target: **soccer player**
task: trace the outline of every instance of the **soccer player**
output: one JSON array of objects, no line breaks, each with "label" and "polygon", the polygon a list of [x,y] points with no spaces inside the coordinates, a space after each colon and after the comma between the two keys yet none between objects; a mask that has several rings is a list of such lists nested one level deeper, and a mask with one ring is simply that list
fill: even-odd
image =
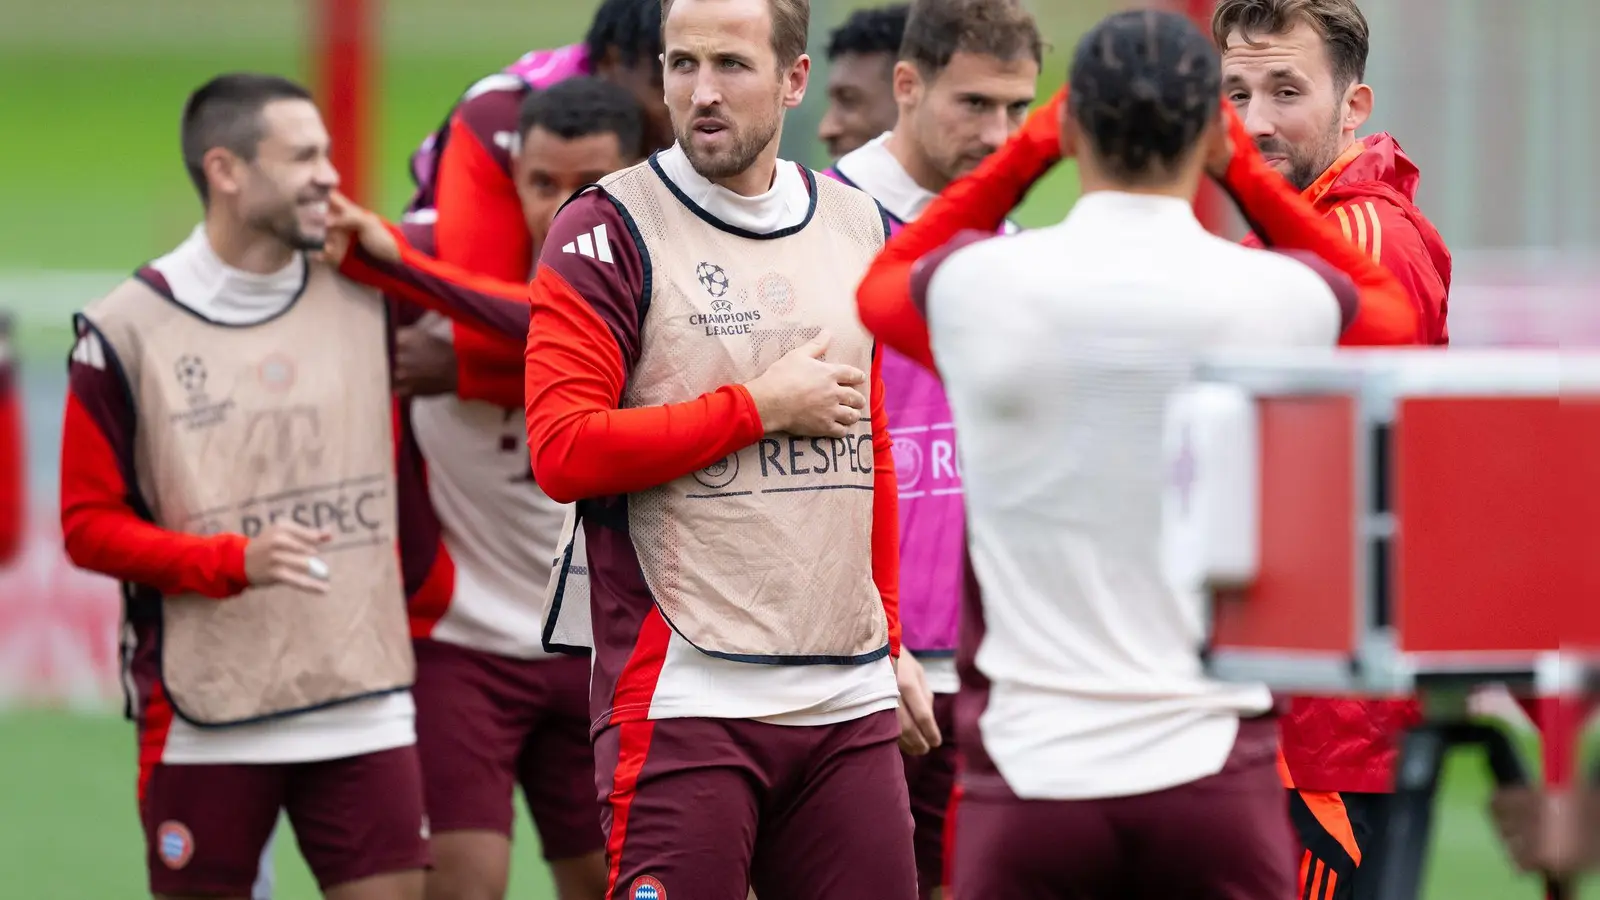
[{"label": "soccer player", "polygon": [[[1293,896],[1292,838],[1275,772],[1276,727],[1266,686],[1216,683],[1204,678],[1202,598],[1173,590],[1160,565],[1164,407],[1201,355],[1228,347],[1332,346],[1343,327],[1391,343],[1408,341],[1420,317],[1397,281],[1322,219],[1262,161],[1231,109],[1221,109],[1218,53],[1181,15],[1146,11],[1114,14],[1084,36],[1072,61],[1071,92],[1034,114],[1008,145],[949,188],[881,253],[859,288],[860,315],[880,339],[941,373],[963,445],[971,558],[957,723],[966,767],[953,870],[955,898],[1086,897],[1272,900]],[[1076,150],[1083,197],[1062,225],[1013,236],[993,237],[1005,214],[1064,153]],[[1247,249],[1209,235],[1194,217],[1191,201],[1207,172],[1231,191],[1276,254]]]},{"label": "soccer player", "polygon": [[[412,610],[412,634],[416,639],[418,736],[435,863],[428,877],[429,900],[504,897],[508,876],[515,787],[520,784],[560,897],[581,900],[604,895],[606,872],[588,727],[589,665],[583,658],[550,655],[543,649],[541,604],[567,510],[544,493],[531,477],[523,418],[499,407],[446,394],[411,400],[410,424],[427,462],[429,488],[455,568],[453,589],[445,606]],[[524,97],[514,169],[528,231],[542,245],[559,205],[579,189],[636,161],[644,121],[638,106],[625,89],[592,77],[578,77]],[[361,231],[386,265],[361,266],[347,254],[346,274],[385,289],[392,298],[438,306],[467,296],[466,321],[488,332],[498,325],[502,339],[527,339],[527,285],[521,281],[498,285],[504,316],[474,314],[473,294],[443,285],[439,272],[482,283],[489,281],[427,257],[428,229],[409,222],[392,234],[373,214],[350,209],[336,218]],[[448,321],[433,314],[420,327],[448,326]],[[402,238],[415,268],[407,267],[398,249]]]},{"label": "soccer player", "polygon": [[283,809],[324,895],[337,900],[417,900],[429,855],[410,692],[414,665],[404,609],[408,593],[428,603],[429,561],[437,544],[425,518],[426,488],[397,434],[389,380],[388,329],[381,300],[308,255],[323,245],[329,196],[338,183],[320,115],[305,88],[272,75],[233,74],[216,78],[190,95],[181,122],[183,159],[205,207],[204,221],[181,246],[145,267],[77,317],[63,439],[61,515],[66,550],[75,563],[124,582],[124,681],[139,735],[139,806],[146,837],[150,888],[157,897],[250,897],[262,849]]},{"label": "soccer player", "polygon": [[900,3],[881,7],[858,10],[830,34],[827,50],[828,65],[827,106],[819,127],[819,137],[827,146],[830,156],[836,159],[856,150],[893,127],[899,113],[894,91],[893,76],[910,9],[908,4]]},{"label": "soccer player", "polygon": [[26,447],[16,386],[15,369],[11,344],[11,318],[0,312],[0,567],[12,561],[20,550],[26,517],[25,469]]},{"label": "soccer player", "polygon": [[[952,804],[958,756],[954,735],[954,704],[959,685],[954,658],[958,638],[965,530],[961,480],[949,407],[937,378],[892,349],[884,351],[882,364],[886,409],[895,443],[900,504],[901,610],[904,648],[899,663],[901,740],[915,824],[919,886],[925,899],[943,883],[947,811]],[[1043,43],[1034,18],[1015,0],[916,0],[893,73],[900,117],[893,130],[840,159],[829,174],[866,191],[886,210],[893,229],[915,220],[940,189],[994,152],[1019,128],[1036,95]]]},{"label": "soccer player", "polygon": [[[603,0],[583,43],[550,50],[530,51],[502,72],[483,78],[465,93],[439,131],[428,139],[413,158],[412,166],[418,189],[405,219],[434,225],[439,259],[502,281],[528,281],[537,254],[524,223],[513,171],[520,104],[528,93],[578,75],[594,75],[625,88],[635,97],[647,119],[642,152],[671,145],[672,134],[661,95],[660,0]],[[523,408],[523,342],[507,342],[470,328],[455,327],[454,344],[459,364],[454,392],[463,399],[484,400],[509,409]]]},{"label": "soccer player", "polygon": [[874,348],[855,315],[852,289],[883,242],[886,223],[869,196],[776,157],[785,110],[801,103],[809,76],[807,0],[669,0],[664,10],[665,90],[679,144],[582,192],[557,215],[534,282],[527,356],[527,416],[534,475],[552,498],[577,502],[586,536],[594,649],[591,693],[597,777],[605,807],[610,897],[637,900],[680,895],[710,900],[809,898],[907,900],[916,896],[911,817],[897,740],[896,492]]},{"label": "soccer player", "polygon": [[[1373,108],[1373,89],[1362,82],[1368,53],[1368,24],[1353,0],[1222,0],[1212,19],[1213,39],[1222,50],[1224,89],[1266,159],[1312,204],[1340,227],[1342,234],[1398,278],[1420,310],[1422,327],[1411,343],[1440,345],[1448,343],[1447,304],[1452,259],[1441,237],[1414,203],[1419,171],[1388,133],[1356,138]],[[1390,801],[1400,736],[1421,717],[1416,702],[1407,700],[1343,700],[1296,697],[1282,723],[1285,786],[1289,789],[1292,815],[1304,851],[1300,855],[1302,893],[1337,900],[1367,896],[1375,887],[1360,868],[1378,836]]]},{"label": "soccer player", "polygon": [[[383,289],[388,296],[491,334],[525,341],[531,319],[527,283],[488,278],[430,256],[431,230],[417,223],[389,224],[375,213],[355,206],[336,193],[333,198],[328,252],[348,278]],[[521,144],[515,166],[527,227],[536,245],[544,245],[559,207],[574,194],[613,172],[641,162],[629,149],[629,137],[637,134],[641,122],[638,107],[616,87],[591,77],[578,77],[527,97],[523,104]],[[518,441],[521,454],[526,454],[525,433]],[[356,240],[353,248],[346,235]]]},{"label": "soccer player", "polygon": [[[1245,121],[1261,153],[1320,211],[1337,222],[1344,234],[1392,272],[1408,290],[1423,314],[1423,329],[1416,344],[1448,344],[1447,312],[1452,257],[1439,233],[1414,203],[1421,173],[1391,134],[1379,133],[1358,139],[1356,132],[1369,120],[1374,104],[1374,90],[1363,81],[1369,48],[1369,25],[1354,0],[1220,0],[1212,18],[1213,38],[1223,53],[1224,91]],[[1333,764],[1368,769],[1359,758]]]}]

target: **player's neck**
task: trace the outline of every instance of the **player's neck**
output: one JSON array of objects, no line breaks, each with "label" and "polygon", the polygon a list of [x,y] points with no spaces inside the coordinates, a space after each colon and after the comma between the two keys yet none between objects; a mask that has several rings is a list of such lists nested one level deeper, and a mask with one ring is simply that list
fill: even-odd
[{"label": "player's neck", "polygon": [[939,193],[949,184],[948,180],[938,173],[908,131],[897,125],[885,143],[885,147],[918,186],[932,193]]},{"label": "player's neck", "polygon": [[717,179],[709,179],[715,184],[743,197],[758,197],[772,190],[776,182],[779,146],[781,129],[751,166],[734,175]]},{"label": "player's neck", "polygon": [[275,237],[266,235],[219,215],[208,215],[205,221],[205,233],[211,249],[222,262],[232,268],[249,273],[266,275],[281,271],[293,261],[296,251]]}]

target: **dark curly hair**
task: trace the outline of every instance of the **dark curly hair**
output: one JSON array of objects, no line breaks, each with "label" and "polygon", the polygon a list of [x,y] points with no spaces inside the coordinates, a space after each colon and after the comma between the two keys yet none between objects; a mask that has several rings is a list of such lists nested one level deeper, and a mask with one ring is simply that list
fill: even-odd
[{"label": "dark curly hair", "polygon": [[1210,40],[1184,15],[1165,11],[1137,10],[1110,15],[1084,36],[1077,48],[1070,68],[1070,111],[1099,160],[1113,177],[1132,182],[1158,180],[1171,175],[1175,165],[1192,152],[1209,122],[1216,116],[1220,101],[1220,56]]},{"label": "dark curly hair", "polygon": [[585,40],[591,60],[597,61],[605,57],[608,50],[615,49],[622,64],[631,68],[646,65],[654,66],[663,51],[661,32],[662,9],[660,0],[605,0],[595,14]]},{"label": "dark curly hair", "polygon": [[905,32],[910,10],[909,3],[901,3],[860,10],[854,13],[830,34],[826,52],[827,60],[832,61],[847,54],[868,55],[879,54],[898,55]]},{"label": "dark curly hair", "polygon": [[642,112],[630,91],[594,76],[564,79],[543,90],[529,92],[523,100],[520,111],[520,134],[525,136],[537,126],[567,141],[599,134],[615,134],[625,157],[639,153],[642,143],[644,124]]}]

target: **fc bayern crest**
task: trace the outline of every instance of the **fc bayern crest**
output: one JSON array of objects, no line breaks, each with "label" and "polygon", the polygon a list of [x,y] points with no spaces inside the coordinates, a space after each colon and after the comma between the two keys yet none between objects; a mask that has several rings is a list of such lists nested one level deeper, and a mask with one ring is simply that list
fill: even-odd
[{"label": "fc bayern crest", "polygon": [[184,868],[192,858],[194,850],[194,841],[192,833],[183,823],[169,820],[159,825],[156,834],[157,855],[169,869],[176,870]]},{"label": "fc bayern crest", "polygon": [[258,366],[258,376],[261,383],[268,390],[280,393],[292,388],[296,379],[296,370],[293,360],[284,354],[275,353],[264,359]]},{"label": "fc bayern crest", "polygon": [[667,894],[661,882],[652,876],[641,876],[631,883],[628,896],[630,900],[666,900]]}]

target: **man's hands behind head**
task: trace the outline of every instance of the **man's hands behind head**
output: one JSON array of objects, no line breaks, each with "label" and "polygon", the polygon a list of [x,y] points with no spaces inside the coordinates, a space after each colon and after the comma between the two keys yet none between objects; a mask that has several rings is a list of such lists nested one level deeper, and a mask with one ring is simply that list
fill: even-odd
[{"label": "man's hands behind head", "polygon": [[783,432],[806,437],[843,437],[866,416],[867,404],[866,390],[867,374],[854,367],[829,363],[823,360],[830,338],[825,332],[803,346],[783,356],[762,374],[745,385],[755,403],[763,428],[770,432]]}]

